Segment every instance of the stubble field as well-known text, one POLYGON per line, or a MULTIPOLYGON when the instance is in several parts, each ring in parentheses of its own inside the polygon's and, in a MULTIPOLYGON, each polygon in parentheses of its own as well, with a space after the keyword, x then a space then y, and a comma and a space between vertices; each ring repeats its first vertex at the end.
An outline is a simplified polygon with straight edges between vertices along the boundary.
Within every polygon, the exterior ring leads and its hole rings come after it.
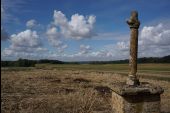
MULTIPOLYGON (((65 65, 61 65, 41 64, 31 68, 1 68, 1 112, 4 113, 112 113, 111 101, 111 91, 107 86, 112 83, 121 82, 126 80, 126 76, 128 72, 128 64, 116 64, 94 65, 83 64, 81 65, 73 65, 69 64, 65 65)), ((170 64, 140 64, 138 68, 138 76, 140 79, 140 81, 148 82, 159 85, 166 91, 161 95, 161 109, 162 113, 170 113, 170 64)))

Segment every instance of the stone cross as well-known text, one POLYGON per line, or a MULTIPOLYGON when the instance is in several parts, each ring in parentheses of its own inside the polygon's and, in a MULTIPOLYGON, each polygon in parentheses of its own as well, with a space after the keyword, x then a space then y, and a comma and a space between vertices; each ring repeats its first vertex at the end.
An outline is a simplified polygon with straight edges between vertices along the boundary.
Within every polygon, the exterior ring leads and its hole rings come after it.
POLYGON ((160 96, 164 91, 160 86, 154 85, 146 82, 142 82, 140 83, 136 75, 137 69, 137 64, 138 36, 138 29, 140 25, 140 23, 138 19, 138 14, 136 11, 132 11, 130 19, 126 22, 129 26, 131 31, 130 48, 130 53, 129 66, 130 70, 129 71, 129 75, 127 80, 125 84, 125 82, 119 82, 110 84, 110 86, 112 93, 112 101, 111 99, 113 109, 113 113, 160 113, 161 110, 160 109, 161 98, 160 96))
POLYGON ((136 75, 137 69, 137 60, 138 44, 138 29, 140 25, 140 21, 138 19, 138 12, 136 11, 132 11, 131 14, 131 16, 129 20, 127 20, 127 24, 129 25, 131 32, 130 47, 130 53, 129 64, 129 68, 130 68, 128 77, 126 83, 127 85, 131 85, 135 86, 139 85, 139 81, 136 75))

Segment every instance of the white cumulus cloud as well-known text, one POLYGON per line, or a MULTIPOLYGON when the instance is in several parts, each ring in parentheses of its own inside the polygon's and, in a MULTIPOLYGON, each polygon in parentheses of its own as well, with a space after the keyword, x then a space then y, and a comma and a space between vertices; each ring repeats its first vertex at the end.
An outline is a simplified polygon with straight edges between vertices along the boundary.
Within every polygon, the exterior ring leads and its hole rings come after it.
MULTIPOLYGON (((151 26, 145 26, 141 29, 139 37, 138 46, 138 57, 160 57, 165 56, 170 54, 170 28, 165 26, 164 24, 157 24, 159 25, 151 26)), ((90 51, 89 46, 85 45, 81 45, 80 47, 80 51, 77 55, 77 53, 69 55, 65 55, 64 58, 66 59, 75 60, 73 61, 80 60, 113 60, 128 59, 129 57, 129 49, 130 43, 131 42, 127 41, 120 40, 115 43, 103 46, 102 48, 94 51, 90 51), (82 54, 85 53, 87 54, 82 54)), ((130 34, 125 36, 127 37, 125 38, 130 39, 130 34)))
POLYGON ((48 28, 46 33, 49 41, 51 41, 49 42, 53 44, 52 45, 56 46, 60 45, 58 44, 58 40, 61 38, 61 34, 58 32, 56 27, 50 27, 52 28, 48 28))
POLYGON ((141 41, 142 41, 141 43, 145 45, 156 45, 161 46, 161 45, 165 46, 170 44, 170 29, 168 29, 164 28, 163 24, 159 24, 156 26, 147 26, 143 27, 142 31, 141 32, 141 41))
POLYGON ((71 20, 69 22, 68 20, 64 14, 60 11, 56 11, 55 9, 54 14, 54 24, 58 27, 59 27, 63 36, 67 38, 80 39, 86 38, 90 38, 95 35, 94 31, 93 31, 95 20, 96 22, 96 17, 92 15, 85 17, 83 15, 75 14, 71 16, 71 20))
POLYGON ((28 29, 28 30, 23 31, 17 34, 15 34, 11 35, 11 38, 12 46, 17 47, 36 47, 40 45, 41 44, 39 40, 39 36, 36 31, 32 31, 28 29))
POLYGON ((39 53, 48 51, 47 50, 47 49, 42 47, 42 44, 39 36, 36 31, 34 31, 27 29, 27 30, 20 32, 21 33, 11 35, 10 38, 11 45, 7 48, 5 48, 2 52, 2 57, 12 57, 10 56, 17 57, 28 57, 29 59, 29 56, 34 56, 32 55, 36 56, 39 53))
POLYGON ((33 19, 30 20, 26 22, 26 26, 29 28, 32 28, 36 26, 37 25, 37 21, 33 19))
POLYGON ((48 38, 49 43, 53 46, 58 49, 58 52, 63 53, 61 52, 65 52, 64 51, 68 46, 68 45, 63 43, 63 41, 61 41, 62 34, 60 32, 59 33, 57 28, 53 26, 53 27, 48 28, 46 32, 46 34, 48 38))
POLYGON ((63 40, 69 38, 78 40, 81 39, 86 38, 90 38, 95 35, 93 28, 94 28, 94 24, 96 20, 96 17, 92 15, 88 16, 85 17, 85 16, 77 14, 75 14, 71 16, 71 20, 68 20, 66 16, 60 11, 54 10, 53 18, 53 22, 47 28, 46 35, 50 44, 59 50, 57 51, 59 52, 63 52, 68 46, 69 45, 65 44, 63 40))
POLYGON ((144 26, 142 30, 141 29, 141 34, 139 38, 139 55, 147 57, 148 56, 160 56, 169 55, 170 53, 170 28, 166 28, 164 24, 159 24, 155 26, 144 26))

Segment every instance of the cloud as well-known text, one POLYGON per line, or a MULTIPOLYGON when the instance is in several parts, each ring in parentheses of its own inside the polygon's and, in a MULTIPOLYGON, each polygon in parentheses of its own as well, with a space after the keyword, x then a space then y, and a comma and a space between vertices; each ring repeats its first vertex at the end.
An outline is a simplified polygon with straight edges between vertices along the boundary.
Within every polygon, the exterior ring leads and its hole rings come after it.
POLYGON ((49 28, 48 28, 46 33, 49 41, 53 46, 58 47, 61 43, 62 42, 58 40, 61 38, 61 34, 58 32, 56 27, 51 27, 49 28))
POLYGON ((57 48, 57 49, 59 53, 63 53, 64 51, 68 46, 68 45, 63 43, 63 41, 61 41, 62 34, 60 32, 59 33, 57 28, 53 26, 54 27, 49 27, 46 32, 46 34, 48 38, 49 43, 56 48, 57 48))
POLYGON ((11 40, 12 46, 17 47, 37 47, 41 45, 41 42, 39 40, 39 36, 36 31, 32 31, 28 29, 27 30, 20 32, 21 33, 11 35, 11 40))
POLYGON ((86 54, 90 52, 91 48, 89 45, 82 45, 84 44, 80 45, 80 50, 79 54, 86 54))
MULTIPOLYGON (((159 25, 151 26, 145 26, 141 29, 139 37, 138 48, 138 57, 160 57, 164 56, 169 55, 170 49, 170 28, 165 26, 164 24, 157 24, 159 25)), ((65 60, 74 60, 72 61, 83 60, 87 61, 94 60, 113 60, 128 59, 129 57, 129 50, 130 42, 128 41, 123 41, 124 39, 123 37, 122 41, 120 40, 119 40, 115 43, 103 46, 102 49, 97 50, 93 51, 90 50, 91 47, 87 45, 81 45, 80 48, 80 52, 73 54, 67 54, 60 56, 61 55, 56 55, 56 58, 61 58, 65 60)), ((130 33, 129 36, 127 35, 123 35, 128 37, 129 38, 130 37, 130 33)), ((53 58, 55 58, 55 55, 53 55, 53 58)))
POLYGON ((35 56, 39 54, 40 53, 47 52, 47 49, 42 47, 42 44, 39 36, 36 31, 34 31, 27 29, 27 30, 20 32, 21 33, 11 35, 10 38, 11 46, 10 44, 9 48, 5 48, 2 52, 2 57, 26 57, 30 58, 27 56, 33 56, 33 55, 35 56))
POLYGON ((144 26, 142 30, 141 29, 141 33, 139 39, 139 55, 147 57, 145 56, 160 56, 169 55, 170 47, 170 28, 166 28, 164 24, 159 24, 155 26, 144 26))
POLYGON ((141 40, 140 40, 143 45, 152 45, 165 46, 170 44, 170 29, 165 29, 163 25, 164 24, 159 24, 156 26, 144 26, 141 32, 141 40))
POLYGON ((128 41, 124 42, 126 41, 122 41, 118 42, 114 44, 105 45, 103 48, 103 49, 97 51, 93 51, 89 56, 93 57, 94 60, 96 57, 96 60, 113 60, 124 59, 128 57, 129 53, 129 43, 128 41))
POLYGON ((81 43, 80 48, 79 52, 78 52, 74 54, 66 55, 65 53, 64 58, 68 59, 66 58, 70 59, 69 58, 73 59, 77 59, 81 60, 81 58, 88 58, 91 52, 92 48, 91 49, 90 45, 86 45, 82 44, 81 43))
MULTIPOLYGON (((139 37, 138 46, 138 56, 141 57, 160 57, 164 56, 169 55, 170 47, 170 28, 166 26, 168 25, 162 24, 157 24, 159 25, 151 26, 145 26, 141 29, 139 37)), ((109 60, 124 59, 128 59, 129 55, 129 51, 130 43, 129 41, 123 41, 119 40, 114 44, 104 46, 102 50, 90 52, 89 56, 93 58, 88 58, 90 59, 94 59, 94 57, 97 59, 101 60, 105 59, 109 60)), ((127 37, 129 35, 123 35, 127 37)), ((130 37, 130 34, 129 36, 130 37)))
POLYGON ((91 47, 88 45, 80 45, 80 52, 72 54, 65 54, 61 56, 60 55, 56 55, 52 54, 53 58, 61 58, 62 56, 62 59, 72 61, 91 61, 104 60, 110 60, 123 59, 127 58, 129 51, 127 51, 128 46, 128 42, 117 42, 119 43, 109 45, 105 45, 101 50, 98 50, 92 51, 91 47))
POLYGON ((95 36, 95 33, 93 31, 94 24, 96 20, 95 21, 95 16, 91 15, 87 17, 82 16, 84 15, 75 14, 71 16, 71 20, 69 22, 68 20, 64 14, 60 11, 56 11, 55 9, 53 17, 54 20, 51 25, 49 25, 47 29, 46 34, 48 38, 49 43, 53 46, 58 49, 59 52, 63 52, 68 46, 67 44, 64 44, 62 40, 65 38, 70 38, 78 40, 80 39, 87 38, 92 38, 90 37, 95 36))
POLYGON ((46 34, 48 38, 48 40, 53 47, 54 45, 55 49, 56 47, 59 53, 63 53, 64 51, 68 46, 69 45, 65 44, 61 41, 61 37, 62 37, 61 33, 57 31, 57 28, 53 26, 54 27, 49 27, 47 30, 46 34))
POLYGON ((30 20, 26 22, 26 26, 29 28, 32 28, 36 26, 37 25, 37 21, 33 19, 30 20))
POLYGON ((69 22, 68 20, 64 14, 60 11, 56 11, 55 9, 54 13, 53 18, 54 16, 54 23, 53 21, 54 25, 55 25, 60 28, 61 32, 62 35, 67 38, 80 39, 86 38, 90 38, 94 36, 95 36, 95 34, 93 30, 95 21, 96 21, 96 17, 92 15, 85 17, 83 15, 75 14, 71 16, 71 20, 69 22))
POLYGON ((5 40, 9 39, 9 35, 8 34, 4 29, 5 28, 1 27, 1 41, 5 41, 5 40))
POLYGON ((117 47, 116 45, 117 49, 118 49, 122 51, 126 51, 129 50, 129 41, 127 42, 123 41, 121 42, 117 42, 117 47))
MULTIPOLYGON (((145 26, 141 29, 139 37, 138 46, 138 56, 141 57, 160 57, 164 56, 169 55, 170 47, 170 28, 168 27, 164 27, 167 25, 161 24, 157 24, 159 25, 151 26, 145 26)), ((92 53, 91 54, 97 58, 100 59, 103 57, 104 60, 106 58, 111 59, 128 59, 129 55, 129 51, 130 43, 129 41, 118 41, 117 43, 109 45, 107 45, 102 49, 104 50, 96 51, 92 53)), ((129 36, 130 38, 130 35, 129 36)))
MULTIPOLYGON (((117 32, 119 33, 109 33, 109 32, 94 34, 94 25, 96 21, 96 17, 94 15, 86 16, 81 15, 77 14, 72 15, 70 19, 67 18, 65 14, 60 11, 54 10, 53 21, 47 28, 46 33, 45 33, 48 39, 49 44, 51 44, 56 49, 50 53, 47 49, 43 47, 40 37, 37 32, 31 29, 32 28, 38 25, 36 20, 32 19, 27 21, 26 25, 29 29, 16 34, 10 35, 10 39, 4 29, 1 28, 2 33, 1 36, 1 40, 9 39, 11 43, 10 48, 5 48, 2 52, 2 57, 11 57, 16 56, 14 57, 35 58, 53 58, 53 59, 74 61, 81 60, 111 60, 128 59, 129 55, 129 44, 130 34, 125 32, 123 33, 117 32), (77 40, 91 38, 93 37, 93 41, 96 40, 102 41, 103 40, 112 40, 113 44, 104 45, 100 48, 91 47, 90 45, 86 45, 82 44, 80 46, 80 50, 76 52, 75 51, 70 54, 64 52, 68 46, 65 42, 68 38, 77 40)), ((139 33, 139 44, 138 57, 148 57, 152 56, 159 57, 169 55, 170 47, 170 26, 163 24, 157 24, 159 25, 148 26, 144 26, 139 33)), ((4 10, 1 5, 2 13, 4 10)))
POLYGON ((59 53, 63 53, 66 48, 68 48, 68 45, 66 44, 62 44, 62 45, 58 47, 58 51, 59 53))
POLYGON ((30 19, 32 20, 28 20, 26 23, 26 27, 29 29, 35 29, 41 32, 44 30, 44 25, 43 25, 39 23, 34 19, 30 19))

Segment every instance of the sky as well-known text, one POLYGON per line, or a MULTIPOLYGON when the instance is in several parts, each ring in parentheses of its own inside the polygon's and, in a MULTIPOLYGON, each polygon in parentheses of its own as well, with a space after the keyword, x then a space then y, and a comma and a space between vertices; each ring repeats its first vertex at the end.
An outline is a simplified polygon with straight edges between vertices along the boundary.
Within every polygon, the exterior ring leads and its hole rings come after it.
POLYGON ((170 0, 1 0, 1 60, 16 60, 20 58, 33 59, 53 59, 65 61, 97 61, 120 60, 129 58, 129 50, 130 30, 125 20, 129 19, 131 11, 135 10, 138 11, 139 20, 141 23, 139 30, 138 47, 138 57, 160 57, 170 55, 170 13, 169 15, 170 7, 170 0))

